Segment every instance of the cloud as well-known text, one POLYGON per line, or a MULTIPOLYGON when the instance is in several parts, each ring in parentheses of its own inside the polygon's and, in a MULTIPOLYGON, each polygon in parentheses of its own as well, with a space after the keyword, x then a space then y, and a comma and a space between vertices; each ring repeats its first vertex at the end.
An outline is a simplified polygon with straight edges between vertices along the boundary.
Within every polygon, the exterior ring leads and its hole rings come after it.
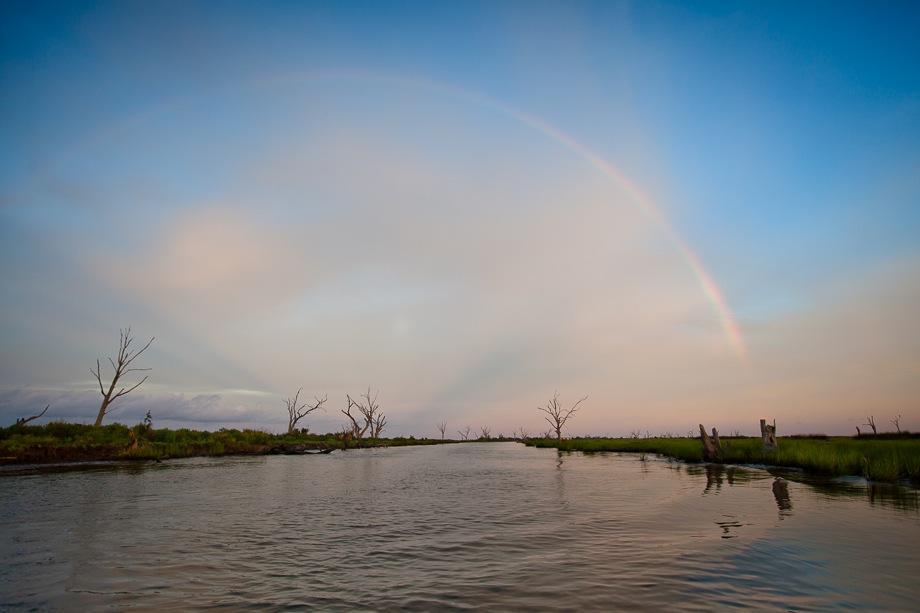
POLYGON ((395 433, 430 433, 436 420, 491 425, 494 431, 542 425, 535 408, 558 390, 566 401, 590 395, 572 431, 621 433, 648 428, 683 432, 700 421, 751 431, 759 417, 776 416, 780 427, 833 430, 870 407, 917 417, 917 336, 911 314, 918 304, 916 257, 813 288, 784 310, 741 323, 750 343, 751 365, 740 363, 692 272, 662 230, 647 219, 621 189, 568 150, 523 126, 500 126, 488 111, 433 99, 361 102, 343 106, 318 94, 300 101, 285 99, 287 113, 277 118, 274 100, 227 112, 252 132, 238 137, 199 127, 180 110, 138 124, 88 153, 86 163, 111 173, 86 178, 85 193, 104 193, 108 202, 132 202, 131 175, 137 173, 158 202, 114 210, 105 232, 90 232, 51 215, 49 234, 62 253, 40 270, 23 257, 19 288, 36 272, 55 302, 41 302, 38 288, 3 315, 7 331, 29 318, 31 333, 17 335, 16 350, 4 348, 3 362, 17 367, 2 383, 14 389, 0 396, 0 417, 10 420, 50 400, 56 417, 92 420, 99 396, 83 380, 91 360, 126 322, 159 338, 143 364, 154 368, 149 386, 127 398, 114 419, 138 420, 150 409, 158 422, 205 425, 250 424, 274 428, 282 422, 280 398, 303 386, 306 393, 329 393, 329 413, 316 418, 314 430, 338 427, 337 402, 369 385, 379 389, 395 433), (167 156, 173 124, 187 127, 180 163, 167 156), (71 380, 73 391, 48 391, 71 380), (240 394, 243 387, 265 395, 240 394))

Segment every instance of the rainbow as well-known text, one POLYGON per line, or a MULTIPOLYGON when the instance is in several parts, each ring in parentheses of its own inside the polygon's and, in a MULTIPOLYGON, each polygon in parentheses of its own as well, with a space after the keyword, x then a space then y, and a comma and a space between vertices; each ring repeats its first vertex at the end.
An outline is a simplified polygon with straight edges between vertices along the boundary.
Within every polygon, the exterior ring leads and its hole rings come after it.
POLYGON ((520 111, 484 94, 468 90, 449 84, 419 78, 375 73, 351 72, 335 72, 331 73, 301 73, 259 80, 259 84, 269 85, 281 83, 332 80, 377 81, 385 83, 404 85, 441 92, 497 111, 540 132, 579 156, 619 186, 634 204, 652 221, 662 228, 697 280, 704 294, 716 312, 722 328, 732 348, 742 360, 747 360, 747 348, 739 327, 721 290, 698 256, 683 239, 649 195, 619 169, 600 155, 559 128, 536 116, 520 111))

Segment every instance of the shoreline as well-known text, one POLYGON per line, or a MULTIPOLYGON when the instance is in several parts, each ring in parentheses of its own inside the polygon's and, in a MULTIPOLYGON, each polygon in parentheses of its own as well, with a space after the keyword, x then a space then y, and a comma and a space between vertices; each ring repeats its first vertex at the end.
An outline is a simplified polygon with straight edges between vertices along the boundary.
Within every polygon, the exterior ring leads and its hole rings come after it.
POLYGON ((151 461, 197 457, 208 457, 270 455, 306 455, 328 453, 338 450, 416 445, 444 444, 458 441, 450 439, 435 439, 407 437, 369 438, 347 443, 336 434, 314 434, 304 431, 278 434, 255 430, 222 429, 215 431, 157 429, 142 425, 131 427, 116 423, 98 427, 89 425, 53 422, 45 425, 0 427, 0 466, 19 465, 68 464, 92 462, 151 461))
POLYGON ((899 438, 845 437, 779 437, 776 451, 764 451, 759 437, 722 437, 722 462, 706 462, 703 457, 703 447, 699 438, 671 438, 623 439, 609 438, 541 439, 530 440, 526 444, 539 448, 554 448, 564 452, 579 451, 585 453, 650 453, 694 464, 732 465, 790 469, 798 469, 810 474, 838 477, 858 477, 880 483, 906 483, 913 487, 920 487, 920 438, 908 435, 899 438))
MULTIPOLYGON (((338 450, 477 442, 519 442, 532 447, 585 452, 653 453, 690 463, 705 463, 700 438, 607 438, 527 439, 499 438, 466 440, 405 437, 367 438, 347 443, 337 433, 315 434, 303 431, 279 434, 256 430, 222 429, 215 431, 155 429, 141 424, 131 427, 116 423, 98 427, 89 425, 52 422, 45 425, 0 427, 0 466, 71 464, 98 462, 158 461, 198 457, 325 454, 338 450)), ((795 468, 811 474, 841 477, 859 477, 882 483, 908 483, 914 487, 920 486, 920 436, 907 434, 901 436, 859 437, 798 436, 779 437, 777 450, 764 451, 759 437, 723 437, 721 461, 713 464, 731 464, 758 467, 795 468)))

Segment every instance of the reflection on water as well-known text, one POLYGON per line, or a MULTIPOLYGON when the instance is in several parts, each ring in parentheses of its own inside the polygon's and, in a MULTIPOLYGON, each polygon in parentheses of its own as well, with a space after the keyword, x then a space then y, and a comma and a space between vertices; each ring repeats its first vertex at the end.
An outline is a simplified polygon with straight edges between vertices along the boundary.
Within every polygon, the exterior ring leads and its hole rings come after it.
POLYGON ((776 477, 772 485, 772 490, 779 512, 779 518, 781 519, 785 516, 789 515, 792 509, 792 504, 787 481, 781 477, 776 477))
POLYGON ((568 453, 501 443, 365 450, 310 457, 284 456, 180 460, 158 464, 95 465, 79 470, 2 469, 0 480, 0 610, 37 607, 53 609, 140 608, 147 610, 208 608, 437 609, 466 608, 535 609, 715 609, 738 606, 776 609, 911 608, 918 599, 920 520, 917 489, 817 478, 794 471, 680 463, 649 455, 568 453))
POLYGON ((920 512, 920 489, 887 483, 873 483, 857 478, 838 478, 832 479, 814 475, 795 470, 776 468, 769 468, 768 473, 807 485, 812 489, 830 498, 845 497, 852 497, 864 499, 871 505, 875 505, 907 511, 920 512))

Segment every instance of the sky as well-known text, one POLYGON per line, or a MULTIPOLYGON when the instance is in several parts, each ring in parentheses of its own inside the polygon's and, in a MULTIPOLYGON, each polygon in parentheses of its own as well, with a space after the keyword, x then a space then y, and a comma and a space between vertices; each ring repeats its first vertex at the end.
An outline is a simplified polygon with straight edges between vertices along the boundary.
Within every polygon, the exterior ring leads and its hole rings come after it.
POLYGON ((0 11, 0 426, 51 405, 43 420, 92 421, 102 399, 88 368, 116 350, 119 329, 130 325, 139 340, 157 339, 141 360, 151 379, 117 404, 108 420, 137 423, 149 409, 157 426, 285 428, 284 400, 302 387, 306 396, 328 394, 327 411, 312 414, 305 425, 320 432, 341 430, 345 395, 375 389, 393 434, 434 435, 436 422, 448 421, 448 432, 487 425, 495 434, 547 429, 536 409, 558 392, 564 404, 589 396, 566 430, 571 435, 686 434, 699 424, 753 435, 760 418, 776 419, 779 433, 851 434, 872 414, 882 429, 920 427, 920 10, 916 3, 580 2, 7 2, 0 11))

